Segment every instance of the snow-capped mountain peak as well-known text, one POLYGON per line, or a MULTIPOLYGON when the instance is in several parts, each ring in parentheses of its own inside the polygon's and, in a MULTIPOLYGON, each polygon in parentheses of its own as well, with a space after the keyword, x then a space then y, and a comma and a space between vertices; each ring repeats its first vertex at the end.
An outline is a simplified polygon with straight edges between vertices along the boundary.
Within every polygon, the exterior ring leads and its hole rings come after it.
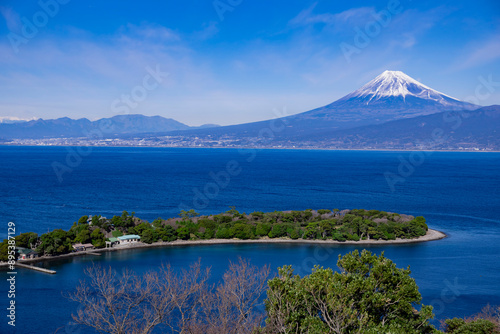
POLYGON ((399 119, 408 118, 455 110, 473 110, 479 108, 479 106, 456 99, 433 89, 423 84, 400 71, 385 71, 357 90, 328 105, 300 114, 303 119, 320 119, 335 122, 336 127, 350 127, 384 122, 399 119))
POLYGON ((412 96, 423 99, 436 101, 444 105, 460 101, 454 98, 433 89, 421 83, 400 71, 391 71, 387 70, 357 90, 345 97, 349 99, 354 98, 361 98, 366 99, 366 104, 369 104, 380 99, 390 97, 401 97, 405 100, 408 96, 412 96))

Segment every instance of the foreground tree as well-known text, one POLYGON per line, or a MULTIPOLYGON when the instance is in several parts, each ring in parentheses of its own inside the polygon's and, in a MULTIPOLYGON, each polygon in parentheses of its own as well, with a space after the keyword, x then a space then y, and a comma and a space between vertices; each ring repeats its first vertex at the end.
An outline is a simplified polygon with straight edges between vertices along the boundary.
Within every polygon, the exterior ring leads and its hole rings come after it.
MULTIPOLYGON (((86 270, 87 280, 82 281, 70 298, 80 303, 79 312, 72 316, 76 323, 90 327, 101 333, 188 333, 229 334, 272 333, 391 333, 395 334, 412 333, 442 333, 428 323, 433 316, 431 306, 420 305, 421 296, 415 281, 411 278, 409 269, 398 269, 393 262, 381 255, 377 256, 367 251, 355 251, 338 259, 339 272, 316 267, 311 274, 302 278, 294 274, 290 265, 279 268, 279 276, 268 281, 269 267, 259 268, 242 259, 237 263, 231 263, 221 282, 212 285, 208 284, 210 269, 202 269, 199 261, 185 270, 176 271, 168 265, 140 276, 128 271, 118 275, 115 271, 94 266, 86 270), (266 290, 266 281, 268 286, 264 312, 261 301, 266 290)), ((445 333, 464 334, 500 334, 500 307, 494 308, 487 306, 480 314, 464 319, 448 319, 442 323, 445 333)))
POLYGON ((462 334, 496 334, 500 333, 500 306, 494 307, 488 305, 483 308, 481 312, 471 317, 463 318, 465 319, 457 318, 449 319, 442 321, 442 325, 445 329, 445 333, 462 334))
POLYGON ((237 263, 230 263, 228 271, 224 274, 222 282, 216 286, 214 286, 205 293, 201 301, 199 314, 197 320, 189 328, 189 333, 204 333, 208 334, 231 333, 255 333, 263 322, 265 314, 263 308, 259 311, 256 306, 258 306, 266 289, 269 272, 269 267, 267 266, 260 268, 253 266, 246 260, 241 260, 237 263))
POLYGON ((293 275, 292 267, 286 266, 279 269, 279 276, 269 281, 266 304, 268 315, 266 332, 273 333, 431 333, 435 330, 427 321, 433 317, 431 306, 421 306, 421 310, 417 311, 416 306, 420 305, 421 297, 415 282, 409 275, 410 269, 398 269, 393 262, 382 255, 378 257, 365 250, 361 254, 357 251, 339 258, 338 265, 341 270, 340 273, 318 267, 314 268, 312 274, 303 278, 293 275))
POLYGON ((79 311, 72 316, 76 323, 90 327, 101 333, 127 334, 132 333, 150 334, 155 328, 162 332, 179 333, 252 333, 263 321, 256 311, 256 307, 265 289, 269 271, 268 266, 260 269, 241 259, 237 264, 231 263, 229 269, 225 274, 222 282, 217 285, 207 285, 211 269, 202 269, 199 261, 186 270, 176 272, 168 264, 156 272, 149 272, 141 276, 126 270, 119 276, 115 271, 94 266, 87 269, 85 273, 88 279, 83 281, 69 297, 80 304, 79 311))

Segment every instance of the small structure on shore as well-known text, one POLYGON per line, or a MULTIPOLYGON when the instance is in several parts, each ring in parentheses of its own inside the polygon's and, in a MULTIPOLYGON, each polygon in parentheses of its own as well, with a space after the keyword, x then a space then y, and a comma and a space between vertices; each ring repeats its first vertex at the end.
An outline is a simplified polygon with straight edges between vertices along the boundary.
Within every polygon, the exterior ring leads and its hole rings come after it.
POLYGON ((16 249, 18 256, 18 260, 22 260, 38 258, 38 254, 36 251, 26 248, 20 247, 16 247, 16 249))
POLYGON ((117 238, 119 241, 120 245, 135 243, 140 241, 140 236, 136 235, 125 235, 117 238))
POLYGON ((110 240, 105 242, 106 244, 106 248, 111 248, 117 244, 121 243, 119 239, 115 237, 112 237, 107 240, 110 240))
POLYGON ((78 252, 79 251, 83 251, 90 250, 94 249, 94 246, 92 244, 88 243, 84 244, 78 243, 72 245, 73 249, 78 252))

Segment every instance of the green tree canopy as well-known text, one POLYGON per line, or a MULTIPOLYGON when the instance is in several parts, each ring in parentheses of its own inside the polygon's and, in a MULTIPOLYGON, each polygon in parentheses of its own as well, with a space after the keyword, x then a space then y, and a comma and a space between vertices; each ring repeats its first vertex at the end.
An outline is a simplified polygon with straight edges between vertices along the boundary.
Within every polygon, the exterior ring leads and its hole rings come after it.
POLYGON ((177 234, 175 230, 172 226, 167 225, 162 228, 158 228, 156 231, 158 234, 159 239, 160 239, 163 241, 173 241, 177 239, 177 234))
POLYGON ((101 248, 105 247, 105 240, 106 240, 105 236, 101 231, 99 228, 97 228, 93 230, 90 236, 91 240, 91 243, 97 248, 101 248))
POLYGON ((279 276, 268 282, 269 288, 266 306, 269 317, 267 321, 270 328, 274 326, 288 329, 284 332, 318 333, 432 333, 434 329, 427 321, 433 317, 431 306, 422 306, 419 312, 416 307, 420 305, 421 297, 414 279, 410 278, 410 269, 398 269, 393 262, 381 255, 377 256, 365 250, 360 254, 357 250, 339 259, 338 264, 341 272, 315 267, 310 275, 302 278, 294 275, 291 266, 285 266, 279 269, 279 276))
POLYGON ((86 215, 82 216, 78 221, 78 225, 87 224, 88 218, 90 218, 86 215))
POLYGON ((448 319, 445 321, 446 327, 446 333, 459 334, 490 334, 499 333, 494 323, 485 319, 478 319, 471 321, 467 321, 463 319, 459 318, 454 318, 452 319, 448 319))
POLYGON ((91 242, 91 234, 88 228, 81 230, 76 236, 74 240, 76 244, 77 243, 81 243, 83 244, 91 242))
POLYGON ((193 209, 192 209, 188 211, 182 210, 181 211, 179 215, 181 217, 186 220, 197 216, 200 214, 193 209))
POLYGON ((40 238, 41 243, 37 248, 37 253, 44 254, 53 255, 66 253, 72 251, 72 239, 70 238, 71 234, 61 229, 57 229, 51 232, 43 234, 40 238))
POLYGON ((189 228, 185 226, 181 226, 176 230, 177 236, 180 239, 184 240, 188 240, 190 237, 190 232, 189 228))
POLYGON ((158 233, 155 231, 151 229, 147 229, 143 231, 141 235, 141 241, 145 243, 150 244, 154 242, 158 241, 158 233))

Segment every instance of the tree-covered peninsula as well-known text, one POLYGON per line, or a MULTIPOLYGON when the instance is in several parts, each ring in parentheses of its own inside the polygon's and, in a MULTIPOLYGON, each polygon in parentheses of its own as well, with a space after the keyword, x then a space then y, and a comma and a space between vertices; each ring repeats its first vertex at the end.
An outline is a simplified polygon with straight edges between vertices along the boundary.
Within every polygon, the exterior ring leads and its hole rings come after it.
MULTIPOLYGON (((150 223, 124 211, 121 216, 108 218, 97 215, 81 217, 68 231, 57 229, 39 236, 32 232, 22 234, 15 237, 15 247, 35 250, 39 256, 52 256, 74 252, 73 244, 91 244, 96 248, 104 248, 109 239, 131 234, 140 236, 141 242, 149 244, 161 241, 168 242, 179 240, 238 239, 242 240, 287 238, 294 240, 333 240, 341 242, 350 241, 412 239, 425 235, 428 229, 424 218, 375 210, 355 209, 351 210, 325 209, 320 210, 288 211, 241 213, 232 207, 229 211, 215 215, 201 216, 193 210, 181 212, 178 218, 163 219, 159 218, 150 223)), ((0 245, 0 261, 7 261, 9 241, 5 239, 0 245)))

